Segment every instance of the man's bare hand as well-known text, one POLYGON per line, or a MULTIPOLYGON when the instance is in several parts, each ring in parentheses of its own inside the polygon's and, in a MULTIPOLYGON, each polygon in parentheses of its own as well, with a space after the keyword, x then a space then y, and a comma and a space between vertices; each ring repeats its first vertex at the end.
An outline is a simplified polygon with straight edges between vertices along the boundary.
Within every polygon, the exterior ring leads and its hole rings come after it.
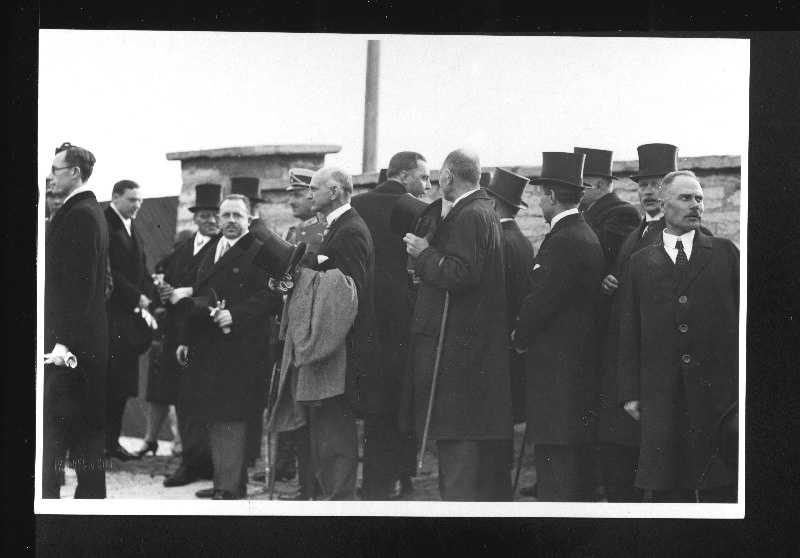
POLYGON ((186 366, 188 363, 188 346, 184 345, 179 345, 176 350, 176 356, 177 360, 182 366, 186 366))
POLYGON ((232 323, 232 317, 230 311, 222 309, 218 311, 213 318, 214 323, 215 323, 221 328, 229 328, 232 323))
POLYGON ((171 297, 175 289, 169 284, 164 282, 157 286, 159 297, 162 303, 166 303, 171 297))
POLYGON ((630 416, 636 420, 640 420, 640 400, 633 400, 625 403, 624 405, 624 409, 630 416))
POLYGON ((407 246, 407 251, 411 256, 416 258, 420 255, 423 250, 429 246, 428 241, 424 238, 419 237, 411 233, 407 233, 403 239, 407 246))
POLYGON ((614 276, 609 274, 603 280, 601 284, 601 289, 604 294, 610 295, 614 293, 618 289, 619 285, 618 281, 614 276))

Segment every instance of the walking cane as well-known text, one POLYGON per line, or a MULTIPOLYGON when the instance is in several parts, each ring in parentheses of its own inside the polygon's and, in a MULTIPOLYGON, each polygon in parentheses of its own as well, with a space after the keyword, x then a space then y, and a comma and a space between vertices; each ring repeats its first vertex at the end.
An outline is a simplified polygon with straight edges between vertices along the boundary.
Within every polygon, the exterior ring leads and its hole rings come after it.
POLYGON ((442 321, 440 329, 430 394, 429 401, 425 425, 423 433, 422 443, 419 454, 418 467, 422 468, 423 461, 427 440, 435 395, 438 373, 443 345, 446 323, 448 315, 450 298, 449 291, 446 291, 442 321))
POLYGON ((520 452, 518 459, 517 467, 514 480, 512 495, 512 499, 516 499, 517 492, 520 475, 523 462, 524 453, 525 453, 527 429, 527 421, 525 427, 523 431, 523 437, 521 445, 520 452))
MULTIPOLYGON (((274 468, 273 458, 276 451, 273 451, 272 442, 272 435, 268 430, 267 435, 266 464, 265 465, 265 476, 268 484, 269 492, 269 500, 273 500, 274 488, 274 468)), ((266 410, 267 422, 271 415, 273 404, 273 398, 275 378, 277 370, 277 361, 273 365, 268 393, 267 406, 266 410)))

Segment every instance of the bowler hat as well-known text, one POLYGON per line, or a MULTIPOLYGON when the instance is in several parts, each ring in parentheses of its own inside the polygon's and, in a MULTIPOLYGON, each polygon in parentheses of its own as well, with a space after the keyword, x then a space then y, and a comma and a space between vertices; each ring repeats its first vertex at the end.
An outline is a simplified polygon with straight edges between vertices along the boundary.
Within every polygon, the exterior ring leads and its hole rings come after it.
POLYGON ((480 176, 479 182, 480 188, 487 188, 492 180, 492 173, 488 171, 483 171, 480 176))
POLYGON ((288 191, 303 190, 307 189, 315 172, 312 170, 301 168, 293 168, 289 170, 289 185, 286 190, 288 191))
POLYGON ((73 418, 85 409, 89 393, 88 379, 80 363, 74 369, 66 366, 57 366, 53 364, 46 364, 44 368, 44 404, 46 412, 56 419, 63 420, 73 418))
POLYGON ((631 180, 638 182, 641 178, 663 176, 671 172, 678 170, 677 166, 678 160, 678 147, 670 144, 653 143, 649 144, 640 145, 637 149, 639 157, 639 169, 636 174, 631 176, 631 180))
POLYGON ((582 153, 554 152, 543 152, 543 159, 541 172, 541 176, 530 179, 530 184, 546 184, 550 183, 582 189, 586 187, 583 182, 583 167, 586 156, 582 153))
POLYGON ((510 205, 519 209, 528 209, 528 206, 522 199, 523 192, 529 181, 527 178, 498 167, 490 183, 484 187, 488 193, 495 196, 510 205))
POLYGON ((218 298, 214 289, 210 287, 202 287, 191 297, 186 297, 181 299, 174 304, 174 309, 178 312, 187 315, 192 315, 202 313, 203 311, 208 312, 209 307, 216 307, 218 302, 218 298))
POLYGON ((419 217, 422 212, 429 204, 415 197, 411 193, 406 193, 398 198, 391 212, 389 225, 391 231, 398 235, 403 236, 410 232, 413 232, 419 217))
POLYGON ((222 188, 220 184, 212 183, 204 183, 202 184, 198 184, 195 188, 196 199, 195 200, 195 205, 189 208, 189 211, 193 213, 202 209, 219 210, 221 193, 222 188))
POLYGON ((388 180, 388 170, 384 168, 380 169, 380 170, 377 182, 378 185, 382 184, 388 180))
POLYGON ((612 151, 590 148, 574 147, 574 153, 582 153, 586 155, 583 172, 583 177, 592 176, 598 176, 615 180, 619 180, 619 178, 612 175, 612 151))
POLYGON ((235 194, 242 195, 249 198, 252 203, 258 203, 265 202, 268 201, 260 197, 259 179, 254 177, 231 177, 231 195, 235 194))

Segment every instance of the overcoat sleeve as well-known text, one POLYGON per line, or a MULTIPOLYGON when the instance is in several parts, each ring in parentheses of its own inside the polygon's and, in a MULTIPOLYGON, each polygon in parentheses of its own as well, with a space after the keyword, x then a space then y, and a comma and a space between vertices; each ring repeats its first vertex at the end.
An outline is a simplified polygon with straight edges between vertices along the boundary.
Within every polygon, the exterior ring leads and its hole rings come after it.
POLYGON ((253 265, 252 270, 253 276, 252 280, 256 285, 256 290, 251 296, 228 308, 232 316, 231 335, 244 336, 250 333, 254 327, 260 327, 264 322, 264 317, 276 313, 276 294, 271 291, 268 286, 269 275, 263 270, 253 265))
POLYGON ((363 297, 367 287, 367 283, 369 252, 368 245, 364 236, 351 229, 343 228, 333 237, 327 247, 326 252, 330 253, 339 270, 354 281, 359 299, 363 297))
POLYGON ((618 369, 618 401, 620 405, 633 400, 640 400, 641 394, 641 325, 638 290, 630 260, 622 267, 622 273, 625 279, 622 285, 622 293, 620 317, 619 346, 617 365, 618 369))

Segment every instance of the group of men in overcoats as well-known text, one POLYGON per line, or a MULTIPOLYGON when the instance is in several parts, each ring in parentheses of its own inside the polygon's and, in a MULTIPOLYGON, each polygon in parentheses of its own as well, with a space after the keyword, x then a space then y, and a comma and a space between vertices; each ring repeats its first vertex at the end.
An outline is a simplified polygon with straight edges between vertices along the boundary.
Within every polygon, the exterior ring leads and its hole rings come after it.
MULTIPOLYGON (((702 226, 703 190, 692 172, 677 170, 677 148, 663 143, 639 146, 638 193, 645 217, 613 192, 612 152, 578 147, 572 153, 544 152, 541 176, 529 181, 538 186, 540 211, 551 228, 536 253, 515 222, 529 179, 503 169, 482 177, 479 155, 464 148, 451 152, 443 162, 438 179, 442 198, 427 205, 415 201, 431 190, 429 166, 423 155, 405 150, 391 158, 384 181, 369 193, 353 197, 353 178, 341 168, 292 169, 289 188, 300 224, 286 235, 290 244, 305 244, 305 256, 284 272, 286 260, 276 256, 273 233, 257 217, 258 181, 241 183, 245 191, 220 200, 220 185, 198 185, 195 219, 217 219, 222 234, 193 236, 174 254, 157 295, 171 317, 170 345, 181 372, 178 414, 184 448, 182 465, 164 484, 175 487, 211 475, 215 484, 197 496, 224 499, 245 498, 250 447, 260 443, 261 414, 268 405, 267 431, 280 432, 279 459, 300 469, 299 499, 394 499, 412 492, 418 451, 423 440, 436 441, 441 499, 459 501, 511 501, 514 456, 513 425, 524 422, 536 465, 539 501, 593 501, 601 484, 609 502, 638 502, 647 491, 653 501, 736 501, 736 468, 722 458, 718 438, 719 422, 738 402, 738 249, 729 241, 713 237, 702 226), (298 376, 307 383, 294 343, 286 349, 281 342, 300 304, 323 304, 308 297, 308 286, 338 283, 343 288, 320 290, 315 297, 342 296, 341 307, 355 312, 341 334, 342 370, 326 376, 325 397, 310 402, 297 397, 298 376), (281 370, 279 403, 266 400, 272 363, 281 370), (356 419, 364 419, 363 487, 355 487, 360 456, 356 419), (414 207, 413 216, 400 232, 393 223, 399 206, 414 207), (306 290, 293 298, 296 283, 306 290)), ((112 255, 113 280, 127 313, 148 308, 153 287, 136 256, 136 235, 130 227, 141 202, 135 182, 118 182, 105 220, 111 239, 131 255, 124 262, 112 255)), ((115 324, 107 367, 90 386, 112 403, 104 413, 106 456, 125 458, 118 447, 117 408, 131 392, 122 362, 137 349, 115 324)), ((52 179, 78 189, 92 171, 60 160, 80 148, 66 147, 54 160, 52 179)), ((55 347, 49 361, 64 365, 67 348, 78 357, 88 377, 99 352, 87 359, 80 343, 47 336, 55 347)), ((50 426, 63 440, 46 456, 57 461, 73 438, 50 426)), ((48 250, 52 233, 74 206, 65 202, 48 229, 48 250)), ((46 311, 55 308, 59 294, 46 297, 46 311)), ((46 319, 60 325, 64 319, 51 310, 46 319)), ((313 365, 323 370, 337 360, 322 359, 313 365)), ((91 478, 84 473, 78 484, 91 487, 91 478)), ((96 263, 105 269, 100 242, 96 263)), ((54 480, 43 470, 52 494, 54 480)))

